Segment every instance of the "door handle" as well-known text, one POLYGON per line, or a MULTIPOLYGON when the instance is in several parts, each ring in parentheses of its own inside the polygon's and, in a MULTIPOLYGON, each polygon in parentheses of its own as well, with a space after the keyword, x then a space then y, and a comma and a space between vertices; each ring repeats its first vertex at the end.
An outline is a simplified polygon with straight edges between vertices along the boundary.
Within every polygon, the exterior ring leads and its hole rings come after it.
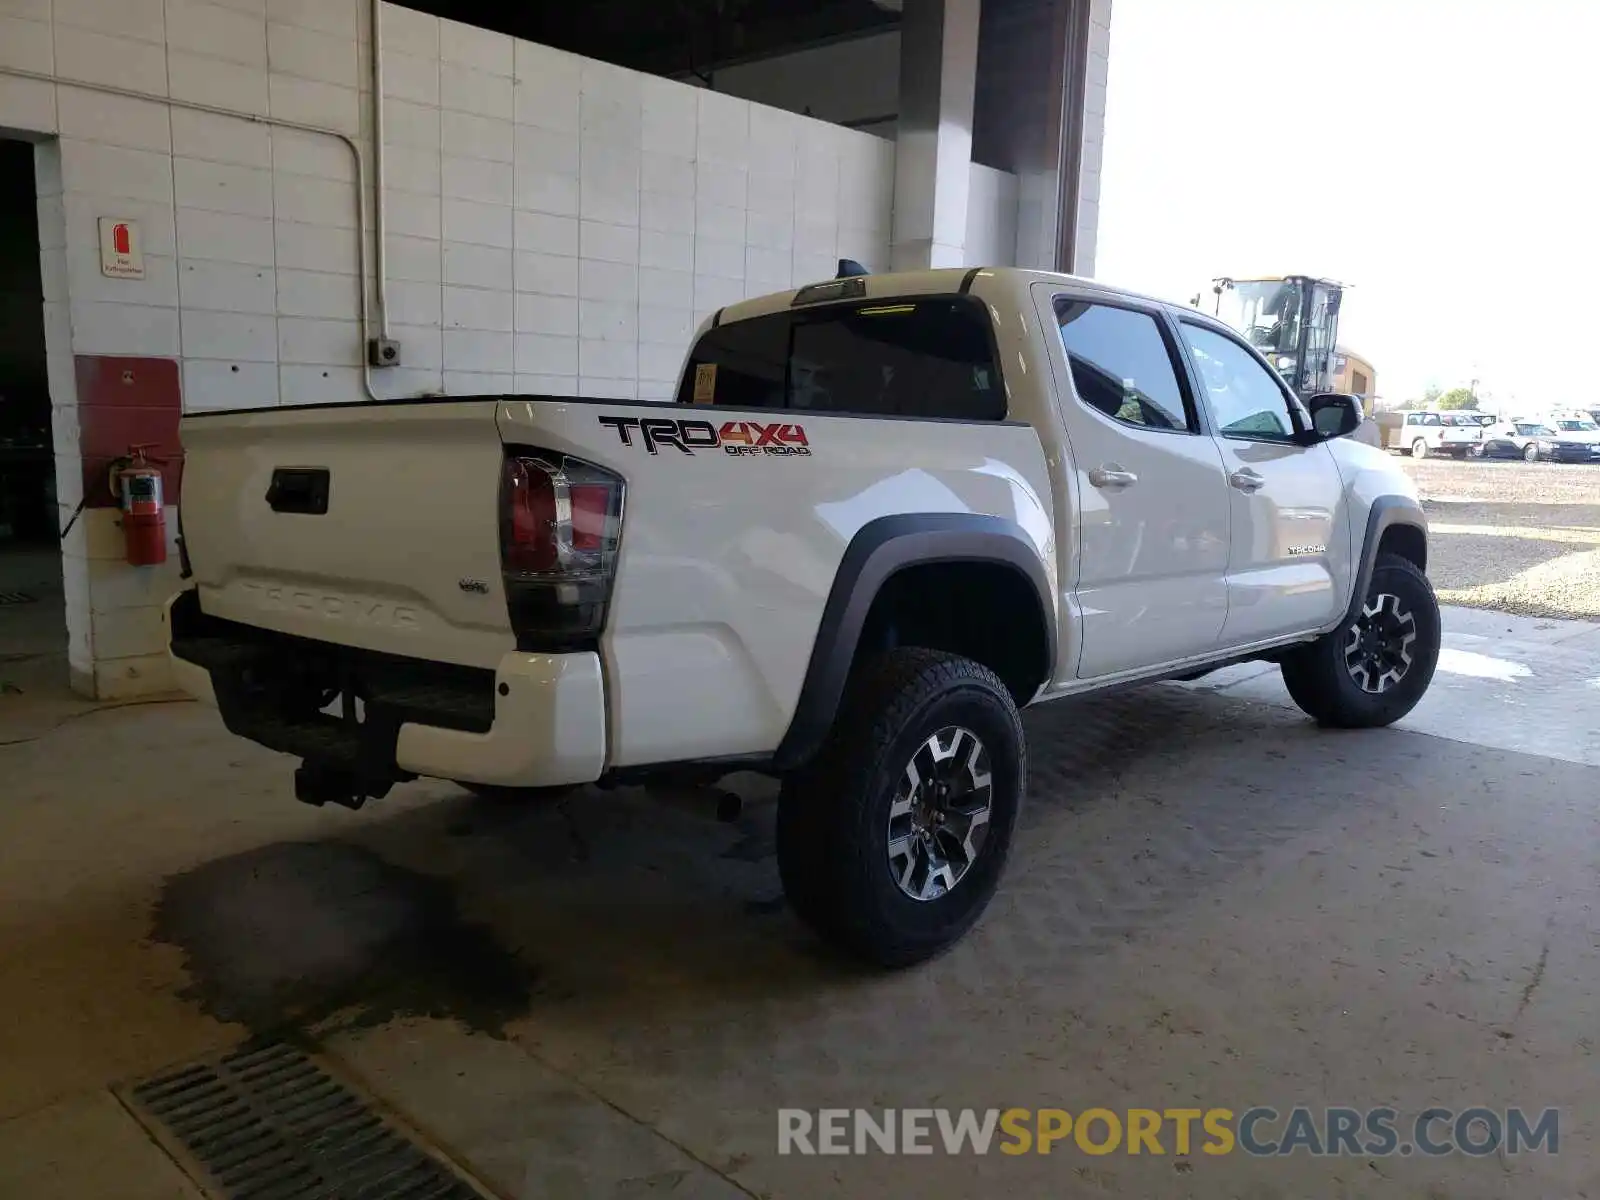
POLYGON ((1091 485, 1097 488, 1120 488, 1130 486, 1137 482, 1138 476, 1133 472, 1125 470, 1113 463, 1100 466, 1089 471, 1088 478, 1091 485))
POLYGON ((276 468, 273 473, 266 496, 267 502, 274 512, 325 515, 328 511, 330 482, 330 474, 327 469, 315 468, 302 469, 276 468))
POLYGON ((1228 480, 1231 486, 1243 492, 1252 493, 1261 489, 1265 483, 1265 479, 1257 473, 1248 468, 1243 468, 1230 474, 1228 480))

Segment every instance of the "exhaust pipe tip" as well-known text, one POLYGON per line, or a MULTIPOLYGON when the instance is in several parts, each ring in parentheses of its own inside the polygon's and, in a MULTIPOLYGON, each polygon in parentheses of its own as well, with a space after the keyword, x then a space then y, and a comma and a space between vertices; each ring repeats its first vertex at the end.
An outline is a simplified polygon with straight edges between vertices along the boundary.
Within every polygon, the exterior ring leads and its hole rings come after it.
POLYGON ((721 823, 736 823, 742 814, 743 801, 741 797, 730 791, 722 789, 716 789, 715 817, 721 823))
POLYGON ((742 799, 734 793, 718 787, 705 785, 689 786, 667 782, 645 784, 645 793, 658 802, 703 819, 713 819, 721 823, 734 823, 741 817, 743 804, 742 799))

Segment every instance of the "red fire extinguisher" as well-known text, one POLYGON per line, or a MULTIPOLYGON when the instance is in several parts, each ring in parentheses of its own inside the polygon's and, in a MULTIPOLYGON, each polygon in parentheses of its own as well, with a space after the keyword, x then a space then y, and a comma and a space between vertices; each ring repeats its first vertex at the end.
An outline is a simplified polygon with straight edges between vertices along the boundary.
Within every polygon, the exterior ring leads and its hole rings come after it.
POLYGON ((113 492, 119 497, 127 563, 137 566, 158 565, 167 560, 162 471, 150 463, 146 455, 147 445, 130 446, 129 456, 112 469, 113 492))

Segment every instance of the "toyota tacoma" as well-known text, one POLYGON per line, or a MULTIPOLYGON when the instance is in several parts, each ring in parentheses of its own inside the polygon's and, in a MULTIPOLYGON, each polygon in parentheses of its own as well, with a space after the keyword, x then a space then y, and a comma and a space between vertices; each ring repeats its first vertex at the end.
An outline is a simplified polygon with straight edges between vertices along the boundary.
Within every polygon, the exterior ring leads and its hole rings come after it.
POLYGON ((674 404, 526 395, 355 403, 186 416, 182 549, 186 588, 168 604, 171 657, 185 688, 216 703, 229 730, 298 759, 297 795, 355 805, 421 775, 491 790, 551 789, 766 772, 778 778, 777 862, 792 909, 831 942, 881 965, 911 964, 947 947, 974 923, 999 885, 1028 781, 1022 707, 1130 684, 1189 677, 1247 659, 1276 662, 1295 702, 1325 726, 1381 727, 1408 713, 1430 684, 1440 644, 1440 615, 1427 577, 1427 527, 1415 487, 1387 455, 1353 438, 1362 415, 1349 396, 1296 397, 1260 355, 1225 325, 1194 310, 1065 276, 1005 268, 842 276, 720 310, 696 332, 674 404))

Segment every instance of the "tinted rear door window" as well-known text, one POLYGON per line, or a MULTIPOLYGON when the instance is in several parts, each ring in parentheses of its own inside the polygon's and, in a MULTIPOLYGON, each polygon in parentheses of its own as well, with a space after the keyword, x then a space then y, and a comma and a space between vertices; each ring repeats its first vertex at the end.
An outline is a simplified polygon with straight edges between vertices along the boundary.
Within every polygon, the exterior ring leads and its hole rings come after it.
POLYGON ((1134 310, 1064 299, 1057 301, 1057 316, 1076 391, 1082 403, 1124 424, 1165 431, 1198 432, 1198 425, 1181 387, 1168 340, 1153 315, 1134 310))

